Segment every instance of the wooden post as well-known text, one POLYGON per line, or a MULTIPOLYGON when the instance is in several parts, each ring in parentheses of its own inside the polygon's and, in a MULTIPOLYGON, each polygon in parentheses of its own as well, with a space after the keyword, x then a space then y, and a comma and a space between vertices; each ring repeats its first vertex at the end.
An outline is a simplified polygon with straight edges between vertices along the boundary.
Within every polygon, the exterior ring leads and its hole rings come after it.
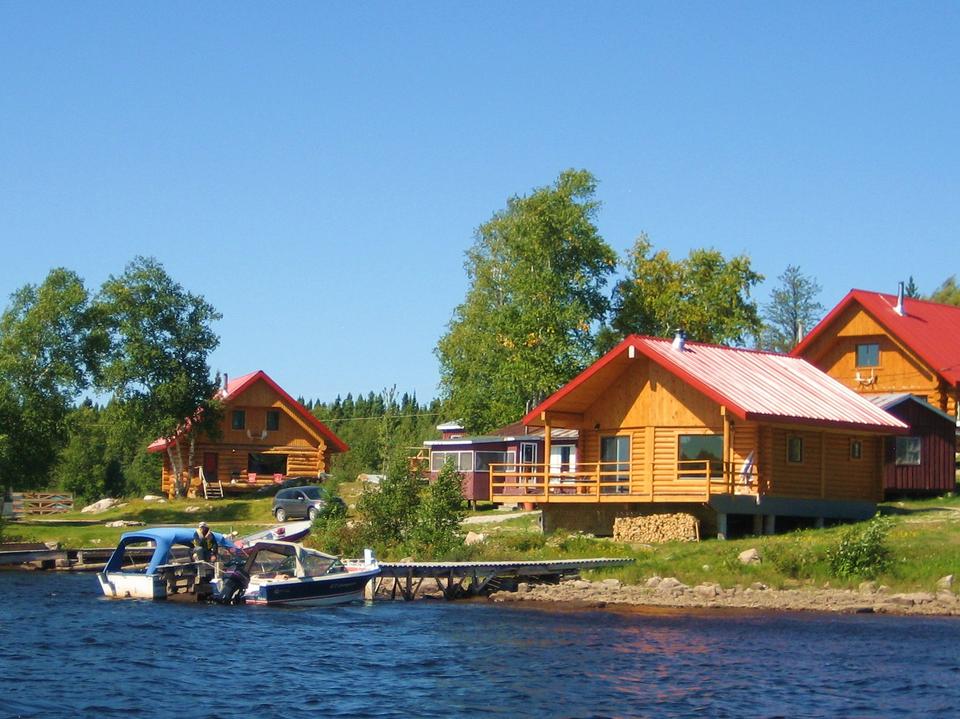
MULTIPOLYGON (((730 420, 725 406, 721 405, 720 410, 723 421, 723 450, 722 475, 724 480, 724 484, 728 486, 728 493, 733 494, 733 489, 732 474, 731 433, 730 420)), ((708 464, 707 491, 707 501, 709 501, 711 490, 711 474, 708 464)))
POLYGON ((727 536, 727 517, 726 513, 717 513, 717 538, 720 540, 726 540, 727 536))
POLYGON ((544 487, 543 491, 544 495, 544 501, 548 501, 549 495, 549 481, 550 461, 552 445, 552 429, 549 417, 545 412, 544 417, 545 428, 544 443, 544 487))

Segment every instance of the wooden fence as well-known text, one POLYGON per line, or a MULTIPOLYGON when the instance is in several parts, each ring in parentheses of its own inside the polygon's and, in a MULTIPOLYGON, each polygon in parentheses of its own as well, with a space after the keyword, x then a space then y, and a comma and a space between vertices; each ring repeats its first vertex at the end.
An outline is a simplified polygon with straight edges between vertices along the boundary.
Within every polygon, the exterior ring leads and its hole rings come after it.
POLYGON ((74 507, 73 494, 65 492, 23 492, 11 494, 13 516, 19 517, 29 514, 49 515, 73 511, 74 507))

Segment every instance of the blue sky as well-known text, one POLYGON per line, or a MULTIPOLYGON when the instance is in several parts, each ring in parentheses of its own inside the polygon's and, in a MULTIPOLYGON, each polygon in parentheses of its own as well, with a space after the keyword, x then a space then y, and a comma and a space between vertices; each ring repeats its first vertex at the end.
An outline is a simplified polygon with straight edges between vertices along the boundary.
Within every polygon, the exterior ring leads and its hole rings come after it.
POLYGON ((76 270, 93 289, 137 254, 156 255, 179 282, 204 296, 224 314, 212 367, 235 375, 263 368, 292 393, 320 399, 396 386, 425 400, 437 394, 438 370, 433 348, 466 290, 463 260, 476 228, 512 196, 551 183, 565 167, 587 168, 599 179, 600 233, 621 253, 642 230, 676 257, 709 245, 728 255, 747 253, 768 280, 756 296, 764 302, 779 273, 791 262, 819 280, 827 308, 853 287, 891 291, 910 274, 927 293, 960 269, 957 229, 960 224, 960 3, 497 3, 3 3, 0 10, 0 240, 3 248, 2 297, 60 265, 76 270))

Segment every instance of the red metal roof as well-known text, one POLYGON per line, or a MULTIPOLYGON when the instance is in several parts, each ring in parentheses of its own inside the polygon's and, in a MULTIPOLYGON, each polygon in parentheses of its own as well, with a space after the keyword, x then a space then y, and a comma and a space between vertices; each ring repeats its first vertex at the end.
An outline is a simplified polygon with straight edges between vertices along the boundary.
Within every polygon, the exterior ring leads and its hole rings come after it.
POLYGON ((904 315, 899 315, 895 310, 897 299, 895 295, 852 289, 841 301, 790 353, 795 356, 801 356, 812 343, 829 328, 835 319, 854 303, 858 304, 882 326, 914 352, 948 383, 960 387, 960 307, 909 298, 904 298, 904 315))
POLYGON ((527 424, 541 424, 540 413, 545 410, 581 412, 626 369, 631 351, 644 355, 744 420, 757 420, 896 432, 907 428, 904 424, 802 359, 781 354, 687 342, 683 350, 674 349, 671 340, 631 335, 526 416, 523 421, 527 424))
MULTIPOLYGON (((350 448, 331 430, 305 407, 290 395, 262 370, 259 370, 236 378, 228 380, 226 388, 217 391, 216 398, 222 402, 227 403, 234 401, 256 382, 261 379, 272 389, 310 426, 317 430, 319 434, 327 440, 333 450, 339 452, 345 452, 350 448)), ((167 439, 159 438, 150 444, 147 449, 151 452, 163 451, 168 445, 167 439)))

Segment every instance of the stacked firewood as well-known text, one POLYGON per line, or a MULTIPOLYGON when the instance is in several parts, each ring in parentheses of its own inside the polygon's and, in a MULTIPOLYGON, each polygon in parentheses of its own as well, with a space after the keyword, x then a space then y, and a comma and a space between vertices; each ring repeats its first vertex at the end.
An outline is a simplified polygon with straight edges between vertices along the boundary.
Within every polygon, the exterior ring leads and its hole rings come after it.
POLYGON ((614 541, 626 543, 643 543, 652 544, 673 541, 699 541, 699 522, 695 516, 684 513, 665 513, 642 516, 617 518, 614 520, 613 537, 614 541))

